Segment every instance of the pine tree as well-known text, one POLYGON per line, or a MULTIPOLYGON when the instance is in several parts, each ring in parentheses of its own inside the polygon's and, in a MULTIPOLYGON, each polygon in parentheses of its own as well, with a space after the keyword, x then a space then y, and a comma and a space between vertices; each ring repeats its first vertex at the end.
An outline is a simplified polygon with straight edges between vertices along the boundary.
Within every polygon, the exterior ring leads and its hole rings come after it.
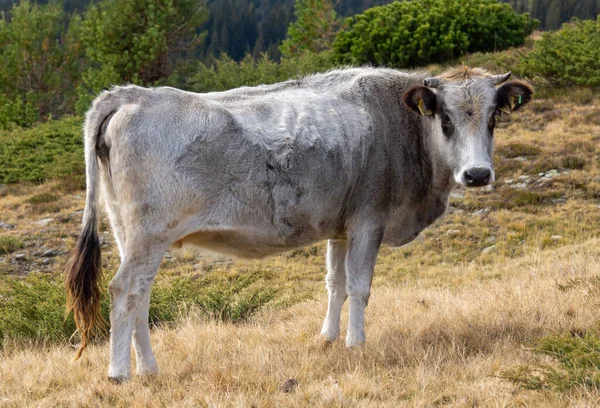
POLYGON ((321 52, 330 49, 335 36, 341 25, 333 6, 331 0, 297 0, 295 6, 295 11, 296 21, 290 24, 288 28, 287 37, 283 42, 280 48, 283 55, 288 57, 302 53, 304 51, 321 52))

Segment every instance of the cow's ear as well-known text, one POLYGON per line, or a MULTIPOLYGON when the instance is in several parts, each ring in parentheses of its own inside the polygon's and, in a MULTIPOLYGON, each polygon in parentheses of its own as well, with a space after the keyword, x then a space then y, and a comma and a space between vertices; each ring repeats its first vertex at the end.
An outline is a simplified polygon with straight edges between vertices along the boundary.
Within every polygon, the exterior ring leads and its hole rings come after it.
POLYGON ((510 113, 521 108, 523 106, 532 100, 533 94, 533 88, 528 84, 521 81, 511 81, 498 88, 497 93, 497 105, 498 109, 506 113, 510 113))
POLYGON ((403 98, 405 104, 413 111, 423 116, 433 115, 436 110, 436 94, 430 89, 424 86, 415 86, 404 93, 403 98))

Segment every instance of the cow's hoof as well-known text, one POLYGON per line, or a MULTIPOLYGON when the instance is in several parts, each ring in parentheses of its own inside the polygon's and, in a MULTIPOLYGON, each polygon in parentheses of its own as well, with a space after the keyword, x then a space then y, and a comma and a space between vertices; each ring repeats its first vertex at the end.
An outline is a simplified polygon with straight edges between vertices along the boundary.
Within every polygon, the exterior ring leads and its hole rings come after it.
POLYGON ((323 329, 320 334, 321 338, 328 342, 332 343, 333 342, 337 340, 339 336, 339 331, 335 331, 333 330, 329 331, 325 329, 323 329))
POLYGON ((119 385, 129 381, 129 378, 124 376, 114 377, 109 376, 108 379, 111 383, 119 385))
POLYGON ((157 375, 158 373, 158 369, 157 367, 155 368, 151 368, 139 370, 136 370, 136 375, 142 377, 152 377, 157 375))
POLYGON ((352 336, 347 336, 346 341, 346 347, 349 348, 355 348, 359 347, 364 344, 366 339, 364 335, 364 334, 360 335, 352 336))
POLYGON ((320 343, 320 349, 324 351, 327 350, 332 347, 333 343, 333 341, 325 340, 327 339, 322 339, 320 343))

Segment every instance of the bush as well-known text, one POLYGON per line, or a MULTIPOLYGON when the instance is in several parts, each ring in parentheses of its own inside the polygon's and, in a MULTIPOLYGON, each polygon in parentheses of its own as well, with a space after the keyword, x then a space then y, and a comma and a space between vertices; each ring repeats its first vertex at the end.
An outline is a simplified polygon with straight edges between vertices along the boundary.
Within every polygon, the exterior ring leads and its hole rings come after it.
POLYGON ((84 173, 82 126, 82 119, 77 117, 67 117, 58 121, 50 121, 33 128, 27 129, 17 128, 10 131, 6 130, 0 130, 0 178, 0 183, 13 183, 21 181, 31 181, 40 182, 48 179, 84 173))
POLYGON ((398 67, 411 67, 450 60, 468 53, 500 50, 522 44, 539 22, 530 18, 528 13, 516 14, 508 4, 501 4, 494 0, 424 0, 395 2, 385 6, 371 8, 360 14, 346 20, 348 29, 339 33, 333 46, 338 61, 344 63, 362 64, 367 63, 398 67))
MULTIPOLYGON (((189 277, 180 277, 173 280, 161 279, 154 285, 151 295, 150 314, 149 320, 153 326, 175 322, 184 316, 191 309, 198 310, 208 318, 235 323, 246 320, 275 299, 279 293, 267 282, 273 277, 270 273, 256 269, 234 277, 226 277, 215 274, 203 276, 200 280, 189 277)), ((22 341, 45 342, 66 342, 76 329, 72 318, 64 319, 65 301, 65 294, 61 276, 31 273, 23 279, 4 276, 0 278, 0 348, 7 339, 22 341)), ((106 293, 102 300, 101 311, 104 318, 109 322, 109 298, 106 293)), ((107 287, 108 277, 102 285, 107 287)))
POLYGON ((561 391, 566 391, 574 387, 587 387, 596 389, 600 388, 600 339, 596 333, 580 335, 576 332, 563 335, 556 335, 544 337, 538 340, 533 349, 536 353, 552 357, 558 363, 554 365, 545 364, 522 366, 518 366, 502 373, 501 377, 509 380, 526 389, 542 389, 546 388, 561 391))
POLYGON ((536 42, 533 51, 524 56, 518 67, 518 73, 531 79, 541 78, 555 85, 561 85, 600 86, 600 15, 597 20, 576 21, 564 25, 559 31, 545 33, 540 41, 536 42))

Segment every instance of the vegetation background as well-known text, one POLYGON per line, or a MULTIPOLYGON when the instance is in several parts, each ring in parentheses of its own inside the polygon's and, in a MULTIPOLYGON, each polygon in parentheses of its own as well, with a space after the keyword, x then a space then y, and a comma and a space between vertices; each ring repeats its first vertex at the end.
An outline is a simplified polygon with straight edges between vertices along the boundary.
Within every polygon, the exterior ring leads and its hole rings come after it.
MULTIPOLYGON (((493 0, 417 0, 397 2, 370 0, 190 0, 0 1, 0 183, 0 406, 120 405, 125 406, 197 405, 318 406, 465 406, 600 405, 599 266, 598 231, 600 200, 600 20, 600 1, 521 0, 500 2, 493 0), (69 363, 74 325, 63 317, 64 303, 61 270, 79 232, 85 185, 81 132, 82 116, 97 93, 115 84, 168 85, 197 92, 218 91, 240 86, 272 83, 349 64, 366 64, 440 72, 444 66, 463 63, 514 74, 536 85, 536 100, 524 111, 503 119, 497 133, 495 161, 498 180, 494 188, 454 192, 449 213, 408 247, 382 249, 375 275, 373 300, 369 307, 369 344, 360 350, 346 351, 340 343, 323 349, 316 336, 325 309, 323 244, 257 262, 224 259, 186 249, 166 256, 152 294, 150 319, 162 373, 157 379, 139 380, 120 388, 105 383, 107 345, 100 335, 82 363, 69 363)), ((118 266, 118 255, 105 222, 101 227, 104 269, 108 280, 118 266)), ((107 298, 102 311, 108 317, 107 298)))

